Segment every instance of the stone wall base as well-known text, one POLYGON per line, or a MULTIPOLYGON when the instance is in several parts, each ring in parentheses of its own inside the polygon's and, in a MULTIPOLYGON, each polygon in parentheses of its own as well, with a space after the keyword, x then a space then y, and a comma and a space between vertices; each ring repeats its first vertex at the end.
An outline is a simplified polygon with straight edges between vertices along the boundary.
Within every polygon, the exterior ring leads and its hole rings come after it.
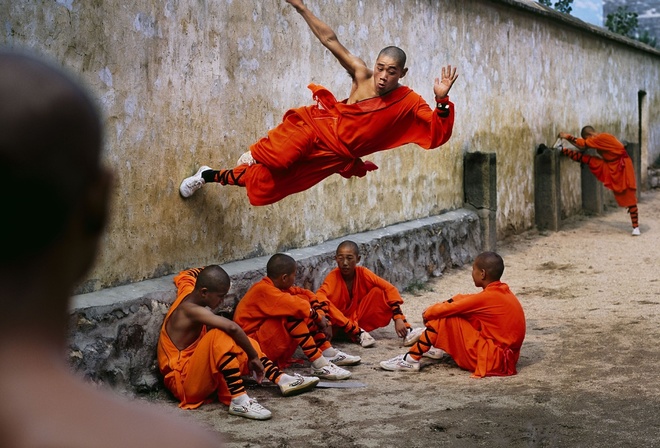
MULTIPOLYGON (((71 328, 69 354, 72 366, 91 381, 106 384, 129 393, 146 393, 160 389, 162 385, 156 359, 157 340, 162 321, 176 294, 172 280, 174 275, 112 288, 74 297, 70 317, 71 328)), ((479 216, 473 211, 461 209, 437 216, 411 221, 326 242, 317 246, 288 251, 298 262, 297 285, 314 290, 319 288, 325 276, 336 265, 333 258, 337 246, 341 241, 349 239, 360 245, 362 264, 386 279, 402 290, 408 286, 440 276, 448 269, 472 262, 482 249, 483 245, 479 216)), ((264 276, 268 256, 222 264, 232 279, 232 287, 222 310, 230 315, 238 298, 242 297, 249 287, 264 276)))

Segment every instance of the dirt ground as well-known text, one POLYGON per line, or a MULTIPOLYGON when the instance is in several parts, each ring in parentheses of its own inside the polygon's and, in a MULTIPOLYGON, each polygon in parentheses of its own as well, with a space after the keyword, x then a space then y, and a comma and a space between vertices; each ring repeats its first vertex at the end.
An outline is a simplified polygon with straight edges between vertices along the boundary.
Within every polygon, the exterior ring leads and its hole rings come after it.
MULTIPOLYGON (((527 317, 527 334, 515 377, 475 379, 448 360, 426 365, 419 374, 385 372, 379 369, 378 362, 404 352, 391 326, 371 333, 378 341, 374 348, 364 349, 354 344, 336 344, 347 352, 362 356, 363 364, 347 368, 367 387, 350 389, 317 389, 297 397, 282 398, 274 387, 250 386, 249 393, 274 413, 270 421, 258 422, 228 415, 225 406, 214 402, 195 411, 179 411, 173 401, 160 401, 160 405, 192 418, 223 434, 226 446, 233 447, 497 447, 660 447, 660 365, 660 292, 658 251, 660 245, 660 191, 644 192, 639 207, 642 236, 631 238, 629 219, 624 209, 613 209, 604 216, 572 219, 558 232, 529 232, 499 243, 498 252, 503 256, 506 266, 503 279, 522 302, 527 317)), ((450 298, 453 294, 478 292, 471 281, 469 266, 451 271, 414 291, 405 292, 403 309, 413 326, 421 326, 421 312, 430 304, 450 298)))

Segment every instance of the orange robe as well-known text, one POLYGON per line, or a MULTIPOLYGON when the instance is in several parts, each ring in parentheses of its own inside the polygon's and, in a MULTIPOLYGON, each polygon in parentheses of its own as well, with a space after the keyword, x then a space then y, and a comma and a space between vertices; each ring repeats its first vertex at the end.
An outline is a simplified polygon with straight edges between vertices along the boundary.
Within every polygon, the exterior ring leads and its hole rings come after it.
MULTIPOLYGON (((285 291, 276 287, 270 278, 266 277, 253 285, 239 302, 235 310, 233 319, 245 332, 249 336, 258 342, 266 356, 282 367, 287 365, 298 346, 299 342, 292 338, 286 328, 287 317, 303 320, 308 326, 312 324, 310 300, 314 297, 314 293, 306 289, 293 286, 285 291)), ((331 346, 328 344, 320 349, 322 350, 331 346)))
POLYGON ((575 139, 575 145, 581 148, 586 147, 596 149, 599 154, 602 158, 592 157, 588 164, 590 170, 605 187, 613 191, 616 200, 619 206, 624 207, 632 206, 637 204, 636 191, 636 183, 634 169, 632 161, 628 155, 623 144, 617 140, 614 136, 606 133, 602 133, 585 139, 579 138, 575 139))
POLYGON ((254 159, 260 163, 251 166, 245 171, 244 180, 250 204, 257 206, 271 204, 291 194, 306 190, 336 172, 347 178, 354 176, 363 177, 368 171, 378 169, 373 163, 361 161, 360 157, 379 151, 395 148, 412 142, 426 149, 436 148, 448 141, 452 133, 454 118, 454 105, 446 98, 441 101, 449 105, 449 111, 444 113, 431 109, 423 98, 407 87, 401 86, 388 94, 349 105, 344 101, 339 103, 331 92, 321 86, 309 84, 317 104, 286 111, 281 124, 269 132, 267 136, 250 147, 254 159))
POLYGON ((328 274, 316 295, 320 303, 328 303, 327 313, 333 325, 339 327, 343 327, 350 322, 355 326, 368 331, 387 326, 393 317, 393 307, 404 303, 397 288, 368 269, 362 266, 356 266, 352 294, 350 294, 339 268, 335 268, 328 274))
MULTIPOLYGON (((193 290, 200 269, 190 269, 180 273, 174 278, 174 282, 177 287, 177 297, 171 306, 165 318, 160 332, 157 349, 158 362, 160 371, 164 378, 164 384, 180 402, 179 407, 186 409, 194 409, 211 400, 211 395, 217 392, 218 400, 227 405, 231 402, 231 395, 223 376, 218 367, 223 356, 228 352, 237 355, 231 362, 234 366, 226 366, 240 369, 242 375, 249 375, 248 357, 229 335, 218 329, 209 330, 204 326, 197 340, 183 350, 179 350, 171 340, 166 330, 166 324, 172 313, 193 290)), ((260 357, 264 356, 255 340, 250 340, 260 357)))
POLYGON ((505 283, 498 281, 490 283, 480 294, 458 295, 447 301, 433 305, 422 314, 427 327, 432 327, 437 333, 436 340, 431 342, 434 346, 442 349, 448 353, 460 367, 473 372, 474 377, 513 375, 517 373, 516 366, 526 331, 525 317, 521 304, 505 283))

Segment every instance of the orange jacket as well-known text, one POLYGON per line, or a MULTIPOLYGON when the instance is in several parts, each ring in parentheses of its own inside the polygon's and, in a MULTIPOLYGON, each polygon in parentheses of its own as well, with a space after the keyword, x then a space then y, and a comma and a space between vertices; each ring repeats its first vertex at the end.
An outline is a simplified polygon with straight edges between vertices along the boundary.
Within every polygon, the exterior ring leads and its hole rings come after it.
MULTIPOLYGON (((521 304, 505 283, 498 281, 490 283, 482 292, 476 294, 458 295, 447 301, 433 305, 424 312, 423 317, 427 325, 434 325, 433 321, 455 317, 460 318, 464 325, 478 331, 477 341, 465 341, 471 347, 476 346, 476 360, 460 359, 456 353, 450 353, 459 366, 474 365, 476 361, 475 377, 495 375, 516 375, 516 366, 526 331, 525 316, 521 304)), ((454 335, 445 335, 449 339, 463 339, 463 332, 457 331, 454 335)))
POLYGON ((345 177, 362 176, 378 167, 369 162, 365 163, 359 158, 366 155, 412 143, 427 149, 435 148, 448 141, 452 133, 454 118, 454 107, 447 97, 442 102, 448 104, 449 112, 444 114, 432 108, 417 94, 406 86, 401 86, 386 95, 369 99, 349 105, 344 101, 338 102, 332 93, 320 85, 309 84, 317 104, 286 111, 282 124, 268 133, 268 137, 261 140, 250 147, 253 156, 259 163, 250 167, 245 174, 245 182, 248 196, 252 205, 264 205, 274 203, 289 195, 309 188, 334 173, 338 173, 345 177))
POLYGON ((596 149, 602 159, 602 163, 598 158, 593 159, 589 164, 589 168, 599 180, 603 183, 605 187, 619 194, 627 189, 636 190, 636 183, 634 169, 632 161, 628 155, 623 144, 617 140, 614 136, 606 133, 601 133, 586 139, 581 138, 575 139, 575 145, 583 149, 584 147, 596 149))

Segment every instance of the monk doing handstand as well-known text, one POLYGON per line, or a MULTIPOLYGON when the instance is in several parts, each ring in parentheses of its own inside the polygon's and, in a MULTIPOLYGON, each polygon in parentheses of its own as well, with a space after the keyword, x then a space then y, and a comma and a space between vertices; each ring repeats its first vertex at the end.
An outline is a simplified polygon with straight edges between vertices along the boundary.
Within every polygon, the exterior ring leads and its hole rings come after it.
POLYGON ((431 109, 421 96, 398 82, 407 73, 405 53, 399 48, 391 46, 380 51, 372 71, 364 61, 347 50, 340 42, 332 29, 310 12, 301 0, 286 0, 299 12, 314 34, 348 72, 353 81, 348 99, 338 102, 330 91, 319 85, 309 84, 317 104, 286 111, 281 123, 240 157, 236 167, 228 170, 215 170, 203 165, 193 176, 184 179, 180 186, 180 195, 189 197, 207 182, 244 186, 251 205, 260 206, 274 203, 289 195, 306 190, 336 172, 345 178, 365 176, 368 171, 378 169, 372 162, 362 162, 361 157, 380 151, 414 143, 426 149, 436 148, 448 141, 451 135, 454 121, 454 107, 447 95, 457 77, 456 68, 442 67, 442 78, 436 78, 433 87, 437 108, 431 109))

